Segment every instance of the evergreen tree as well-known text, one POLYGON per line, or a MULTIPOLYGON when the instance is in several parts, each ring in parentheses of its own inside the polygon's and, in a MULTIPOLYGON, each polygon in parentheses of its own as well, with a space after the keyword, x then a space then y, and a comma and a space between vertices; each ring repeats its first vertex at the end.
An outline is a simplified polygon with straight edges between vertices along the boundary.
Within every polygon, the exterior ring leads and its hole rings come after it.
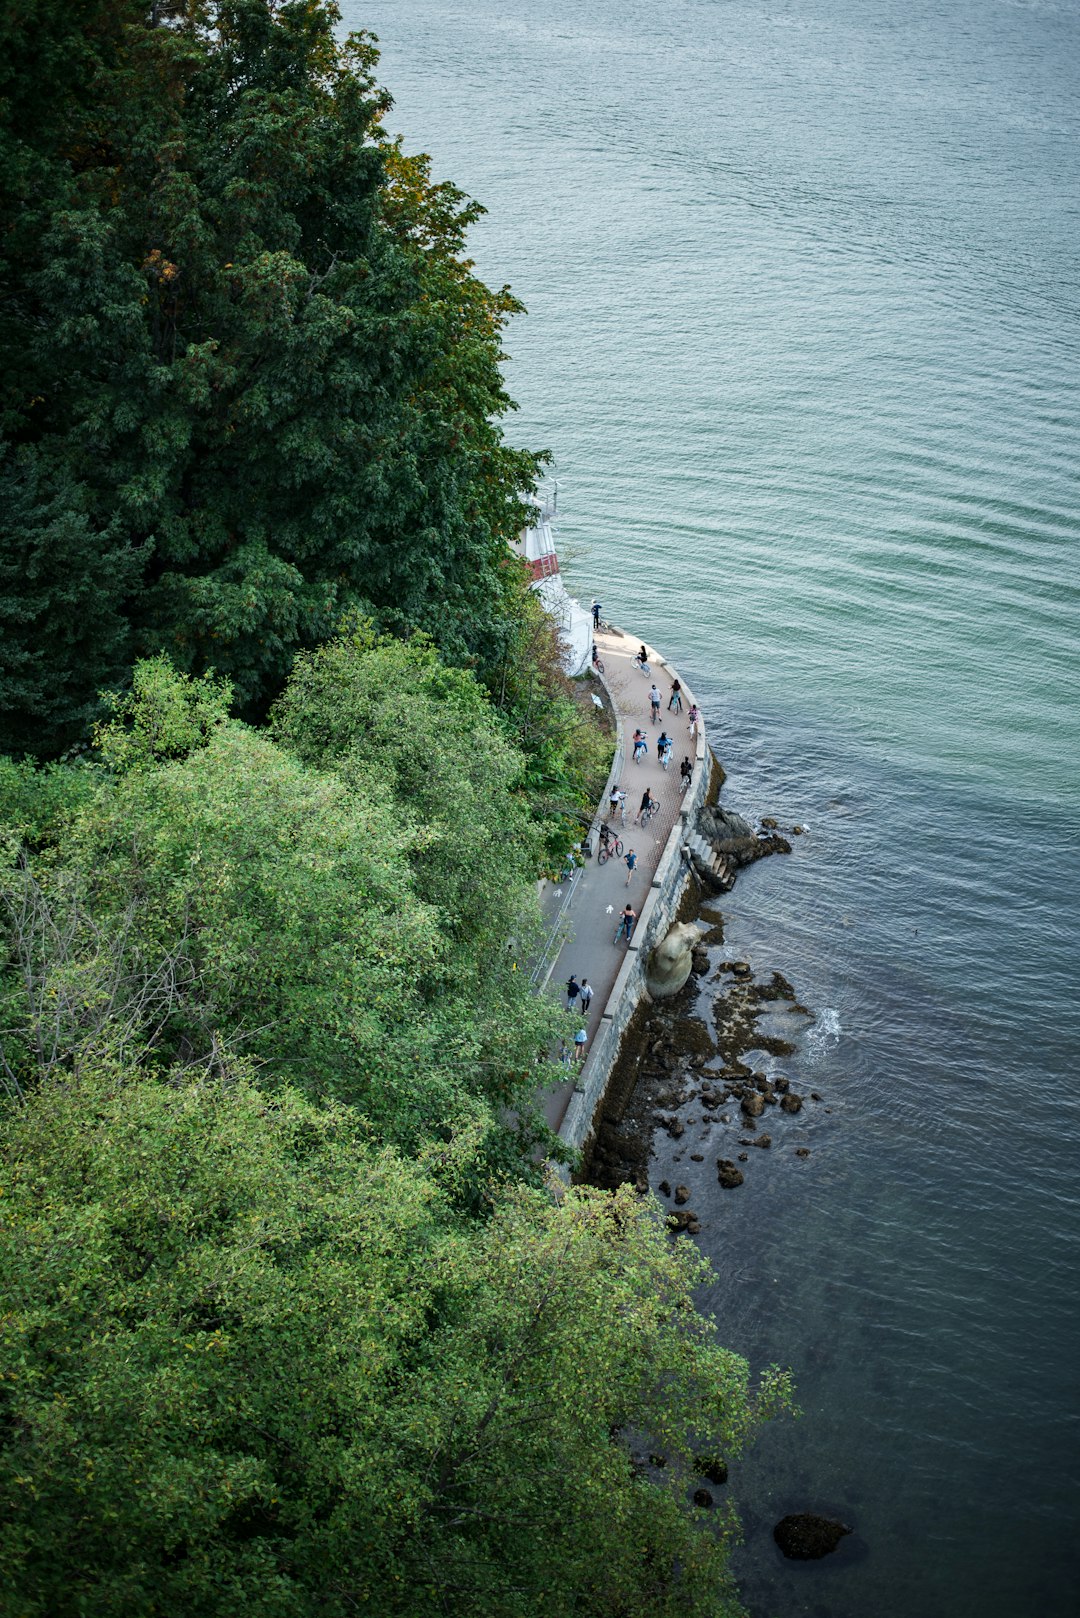
POLYGON ((55 643, 50 665, 23 664, 22 684, 2 693, 10 737, 44 754, 64 744, 71 727, 43 725, 50 681, 61 683, 83 715, 116 654, 166 650, 179 667, 228 675, 246 714, 259 714, 281 687, 297 648, 324 640, 345 609, 360 606, 387 627, 424 628, 456 659, 479 654, 504 603, 499 578, 537 458, 504 445, 496 420, 509 406, 499 370, 500 332, 515 302, 482 286, 463 255, 465 230, 478 211, 451 186, 432 184, 425 159, 404 157, 382 130, 388 99, 375 83, 376 49, 362 34, 338 41, 336 8, 319 0, 197 0, 178 8, 86 3, 70 21, 39 0, 39 19, 72 46, 74 62, 46 97, 42 124, 28 117, 38 69, 18 48, 9 67, 0 177, 16 228, 7 244, 0 332, 7 348, 1 419, 9 441, 39 453, 8 460, 19 486, 19 525, 39 534, 64 502, 81 516, 84 543, 66 589, 38 582, 17 613, 55 643), (116 575, 106 600, 128 633, 64 646, 72 588, 91 593, 102 570, 116 575))

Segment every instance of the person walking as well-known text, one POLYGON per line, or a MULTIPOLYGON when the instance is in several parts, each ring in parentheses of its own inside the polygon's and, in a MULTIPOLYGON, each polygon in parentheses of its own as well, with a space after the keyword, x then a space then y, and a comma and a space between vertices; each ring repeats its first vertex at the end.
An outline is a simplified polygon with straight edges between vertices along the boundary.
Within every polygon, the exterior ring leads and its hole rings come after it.
POLYGON ((574 1009, 578 1000, 580 993, 580 986, 575 975, 571 974, 566 986, 567 1008, 568 1012, 574 1009))
POLYGON ((651 710, 651 717, 654 724, 659 722, 659 717, 662 698, 659 690, 655 683, 651 686, 649 695, 651 710))
POLYGON ((675 678, 672 684, 668 705, 668 709, 680 714, 682 705, 682 690, 681 683, 678 678, 675 678))
POLYGON ((648 754, 648 745, 645 733, 639 727, 633 734, 633 762, 637 763, 648 754))
POLYGON ((579 997, 582 1014, 587 1018, 594 992, 587 978, 583 976, 580 984, 579 997))
POLYGON ((635 851, 631 848, 624 857, 624 863, 626 864, 628 873, 625 885, 629 887, 637 862, 637 856, 635 851))
POLYGON ((670 764, 673 748, 673 744, 666 732, 662 732, 657 744, 658 754, 658 760, 665 772, 670 764))
POLYGON ((653 802, 650 790, 647 786, 642 796, 637 814, 634 819, 634 825, 644 825, 645 822, 642 817, 651 815, 653 802))
POLYGON ((575 1053, 579 1062, 584 1063, 586 1055, 586 1045, 588 1037, 586 1028, 580 1027, 574 1037, 574 1041, 575 1053))
POLYGON ((700 718, 699 710, 696 704, 692 704, 688 712, 688 729, 691 737, 696 736, 700 718))
POLYGON ((621 914, 615 937, 616 943, 620 936, 624 934, 627 942, 629 942, 637 919, 637 915, 628 900, 621 914))
POLYGON ((617 783, 613 783, 609 792, 607 814, 605 818, 614 820, 619 811, 622 797, 621 789, 617 783))

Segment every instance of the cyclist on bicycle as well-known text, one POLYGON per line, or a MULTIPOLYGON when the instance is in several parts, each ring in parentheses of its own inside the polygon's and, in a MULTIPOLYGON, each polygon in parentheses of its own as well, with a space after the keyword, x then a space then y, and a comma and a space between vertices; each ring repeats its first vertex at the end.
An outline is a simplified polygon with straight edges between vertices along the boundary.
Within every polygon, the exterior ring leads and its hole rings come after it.
POLYGON ((616 936, 616 942, 620 935, 625 932, 626 941, 629 942, 637 919, 637 914, 628 901, 621 914, 616 936))
POLYGON ((606 822, 600 824, 599 831, 599 841, 600 849, 605 851, 608 849, 611 839, 611 831, 606 822))
POLYGON ((693 773, 693 764, 688 756, 684 756, 680 766, 680 769, 683 791, 689 786, 693 773))
POLYGON ((641 800, 637 817, 638 823, 644 826, 652 815, 654 815, 659 807, 658 801, 652 797, 650 790, 646 788, 641 800))
POLYGON ((665 771, 670 763, 673 747, 672 741, 668 736, 666 732, 662 732, 657 744, 657 757, 665 771))

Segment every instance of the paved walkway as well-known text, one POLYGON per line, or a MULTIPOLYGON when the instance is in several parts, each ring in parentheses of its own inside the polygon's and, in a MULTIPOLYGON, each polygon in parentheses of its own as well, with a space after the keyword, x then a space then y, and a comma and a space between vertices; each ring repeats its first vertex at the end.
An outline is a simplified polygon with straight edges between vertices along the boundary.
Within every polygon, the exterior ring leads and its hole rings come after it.
MULTIPOLYGON (((624 957, 625 943, 612 943, 620 912, 628 899, 639 914, 682 803, 680 765, 684 755, 694 759, 696 741, 689 736, 686 713, 691 700, 684 690, 682 713, 668 710, 672 676, 661 669, 653 648, 649 646, 651 678, 642 674, 632 660, 642 642, 614 630, 597 634, 596 643, 605 668, 604 677, 617 718, 623 759, 619 780, 626 793, 624 820, 613 827, 626 852, 633 848, 639 859, 628 886, 625 861, 613 858, 600 867, 594 853, 576 878, 572 899, 562 916, 567 937, 552 967, 547 990, 565 1000, 565 985, 571 974, 587 978, 595 993, 585 1025, 591 1040, 600 1021, 624 957), (635 823, 646 786, 661 805, 645 829, 635 823), (660 767, 656 743, 664 730, 673 741, 672 762, 667 772, 660 767), (637 727, 647 734, 648 756, 636 765, 632 760, 632 735, 637 727), (654 679, 662 697, 659 724, 652 723, 649 694, 654 679)), ((544 1095, 545 1113, 550 1126, 559 1130, 577 1077, 576 1073, 544 1095)), ((544 913, 554 919, 566 898, 564 890, 549 887, 540 900, 544 913)), ((595 819, 591 843, 597 848, 597 828, 609 809, 605 800, 595 819)))

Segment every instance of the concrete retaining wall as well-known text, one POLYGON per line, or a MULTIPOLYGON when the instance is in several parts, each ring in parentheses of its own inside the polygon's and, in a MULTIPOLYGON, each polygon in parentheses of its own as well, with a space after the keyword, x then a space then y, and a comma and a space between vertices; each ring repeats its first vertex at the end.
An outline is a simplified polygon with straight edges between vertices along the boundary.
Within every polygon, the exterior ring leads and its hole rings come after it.
MULTIPOLYGON (((652 949, 674 920, 691 873, 682 851, 693 818, 706 799, 712 774, 712 760, 703 727, 699 722, 693 777, 666 843, 623 962, 591 1044, 590 1053, 559 1130, 560 1137, 573 1148, 584 1149, 594 1130, 620 1049, 622 1037, 645 992, 645 964, 652 949)), ((665 660, 653 659, 672 681, 677 673, 665 660)), ((683 695, 687 708, 696 700, 683 683, 683 695)), ((620 721, 620 752, 623 747, 620 721)))

